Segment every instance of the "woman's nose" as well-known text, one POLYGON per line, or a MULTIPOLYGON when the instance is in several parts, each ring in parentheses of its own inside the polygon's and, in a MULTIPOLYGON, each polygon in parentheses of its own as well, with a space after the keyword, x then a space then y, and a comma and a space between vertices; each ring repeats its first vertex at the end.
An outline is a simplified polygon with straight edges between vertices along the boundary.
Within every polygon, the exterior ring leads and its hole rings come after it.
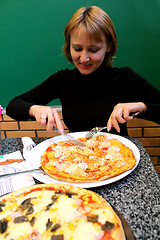
POLYGON ((85 51, 84 50, 81 54, 80 59, 82 62, 88 62, 89 60, 89 54, 85 51))

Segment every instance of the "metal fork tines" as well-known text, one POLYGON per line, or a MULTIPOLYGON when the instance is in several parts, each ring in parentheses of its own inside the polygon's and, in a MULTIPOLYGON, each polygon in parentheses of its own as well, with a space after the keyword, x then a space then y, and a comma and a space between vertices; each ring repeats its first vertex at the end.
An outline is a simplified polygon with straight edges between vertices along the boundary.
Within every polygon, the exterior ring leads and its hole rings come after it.
POLYGON ((90 130, 85 136, 86 139, 87 137, 87 139, 92 137, 94 135, 103 130, 107 128, 107 126, 105 127, 96 127, 90 130))

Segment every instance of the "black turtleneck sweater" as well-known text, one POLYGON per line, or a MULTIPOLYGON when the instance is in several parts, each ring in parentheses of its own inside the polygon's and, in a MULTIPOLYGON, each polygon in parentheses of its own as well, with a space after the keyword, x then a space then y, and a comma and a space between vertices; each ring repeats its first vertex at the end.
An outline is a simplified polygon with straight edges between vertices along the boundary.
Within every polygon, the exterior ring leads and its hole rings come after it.
MULTIPOLYGON (((145 114, 140 116, 141 118, 153 121, 160 124, 160 92, 156 89, 148 82, 129 68, 109 68, 102 64, 100 68, 88 75, 83 75, 76 69, 70 70, 68 69, 62 70, 50 76, 48 79, 38 86, 23 94, 16 97, 12 100, 9 103, 6 110, 9 116, 17 120, 26 120, 31 118, 28 113, 31 106, 34 105, 45 105, 57 98, 60 99, 62 106, 63 118, 66 125, 72 132, 89 130, 96 126, 106 126, 109 117, 115 105, 119 103, 134 102, 143 102, 147 105, 147 110, 145 114)), ((120 125, 121 135, 127 135, 127 131, 126 124, 120 125)), ((116 129, 112 129, 111 133, 117 133, 116 129)))

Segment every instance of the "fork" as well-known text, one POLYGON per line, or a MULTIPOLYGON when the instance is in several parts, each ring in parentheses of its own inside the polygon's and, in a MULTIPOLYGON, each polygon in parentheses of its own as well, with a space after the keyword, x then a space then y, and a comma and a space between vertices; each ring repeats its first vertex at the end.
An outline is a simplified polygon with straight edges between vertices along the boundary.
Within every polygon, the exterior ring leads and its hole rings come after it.
POLYGON ((103 130, 107 128, 107 126, 105 127, 96 127, 90 130, 85 136, 86 139, 87 137, 87 139, 92 137, 94 135, 103 130))
MULTIPOLYGON (((87 139, 92 137, 92 136, 105 129, 107 129, 107 125, 106 127, 95 127, 88 132, 85 136, 86 139, 87 137, 87 139)), ((139 114, 138 110, 137 112, 134 112, 129 115, 134 117, 139 114)))

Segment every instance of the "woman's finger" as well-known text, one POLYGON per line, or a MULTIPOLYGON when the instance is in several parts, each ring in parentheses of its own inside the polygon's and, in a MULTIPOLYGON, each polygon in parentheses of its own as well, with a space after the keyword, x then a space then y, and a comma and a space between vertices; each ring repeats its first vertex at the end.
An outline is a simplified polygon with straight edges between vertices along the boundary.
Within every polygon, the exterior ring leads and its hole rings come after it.
POLYGON ((118 132, 120 132, 119 123, 115 117, 115 113, 114 110, 111 114, 107 124, 107 130, 110 131, 113 126, 118 132))
POLYGON ((110 131, 112 127, 111 119, 110 117, 107 123, 107 131, 109 132, 110 131))
POLYGON ((123 124, 123 123, 127 122, 126 121, 123 116, 123 108, 119 107, 115 110, 114 111, 112 117, 113 115, 113 122, 115 118, 117 120, 115 121, 119 121, 118 122, 123 124))
POLYGON ((120 130, 119 123, 116 118, 112 118, 114 119, 111 119, 112 123, 112 127, 114 127, 120 134, 120 130))
POLYGON ((54 113, 54 121, 55 125, 61 133, 62 132, 64 131, 64 130, 62 122, 58 113, 56 109, 53 109, 52 112, 53 115, 54 113))
POLYGON ((46 106, 33 105, 30 109, 30 115, 35 117, 37 122, 42 125, 45 126, 46 124, 46 130, 49 131, 53 130, 54 126, 56 126, 60 132, 63 132, 64 130, 60 117, 56 109, 46 106))
POLYGON ((48 113, 47 119, 47 123, 46 130, 49 131, 53 130, 53 129, 55 125, 55 119, 53 114, 52 113, 48 113))

